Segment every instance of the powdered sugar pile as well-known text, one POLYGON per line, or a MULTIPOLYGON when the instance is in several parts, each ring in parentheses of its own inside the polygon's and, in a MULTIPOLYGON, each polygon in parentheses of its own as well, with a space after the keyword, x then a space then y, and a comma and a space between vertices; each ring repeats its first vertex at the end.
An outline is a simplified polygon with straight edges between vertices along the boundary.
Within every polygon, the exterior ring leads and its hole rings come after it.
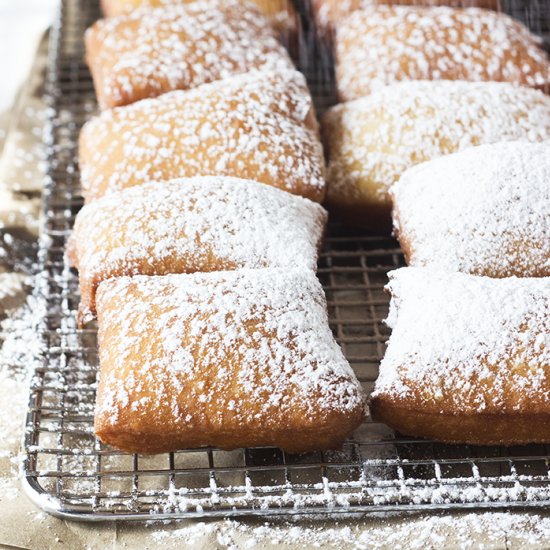
POLYGON ((363 395, 358 382, 329 328, 323 290, 314 273, 308 270, 244 270, 203 274, 124 278, 105 282, 98 289, 97 302, 99 325, 101 372, 96 415, 100 423, 115 425, 130 406, 134 424, 147 416, 149 423, 159 421, 159 429, 173 433, 179 429, 208 425, 215 427, 225 422, 251 430, 279 430, 289 416, 295 418, 299 408, 304 425, 321 422, 326 414, 334 410, 354 412, 362 405, 363 395))
POLYGON ((391 272, 389 286, 392 296, 388 323, 393 329, 386 354, 380 366, 380 373, 373 396, 388 395, 402 399, 413 396, 421 401, 428 410, 438 411, 442 405, 462 413, 508 413, 514 411, 527 414, 548 406, 550 395, 550 279, 496 279, 410 267, 391 272))
POLYGON ((378 200, 389 202, 388 189, 407 168, 424 161, 473 146, 501 141, 524 140, 535 142, 550 139, 550 97, 538 91, 505 83, 445 81, 417 81, 395 84, 364 98, 338 105, 326 113, 324 120, 324 130, 329 148, 330 163, 328 170, 328 198, 334 202, 366 196, 378 196, 378 200))
POLYGON ((100 20, 86 32, 87 59, 91 67, 99 103, 102 108, 127 104, 143 98, 156 96, 171 90, 192 88, 198 85, 255 69, 281 71, 294 67, 283 46, 278 42, 270 25, 253 4, 239 0, 210 0, 196 2, 186 5, 173 5, 153 10, 139 9, 128 15, 100 20))
POLYGON ((295 70, 276 73, 262 73, 257 71, 220 82, 204 85, 193 90, 172 92, 155 99, 145 100, 124 108, 107 111, 84 126, 80 142, 80 160, 83 191, 88 201, 124 187, 177 177, 214 174, 241 177, 259 181, 320 202, 324 194, 324 158, 312 109, 312 101, 303 75, 295 70))
POLYGON ((392 189, 395 208, 394 220, 401 242, 408 253, 410 264, 418 266, 433 265, 449 271, 460 271, 496 277, 517 276, 550 276, 550 143, 534 144, 523 142, 511 142, 473 148, 428 162, 408 170, 392 189))
POLYGON ((317 255, 326 220, 326 211, 317 203, 253 181, 234 178, 209 176, 147 184, 108 195, 84 207, 78 214, 70 247, 76 252, 74 262, 80 273, 81 303, 85 309, 93 308, 93 295, 97 284, 102 280, 116 275, 185 273, 235 269, 241 267, 257 268, 270 267, 301 267, 316 270, 317 255))
POLYGON ((336 27, 337 84, 340 97, 345 101, 364 96, 385 86, 401 80, 436 80, 501 81, 537 87, 550 83, 550 61, 541 46, 541 41, 518 21, 504 14, 476 8, 456 9, 447 7, 377 6, 355 12, 336 27))

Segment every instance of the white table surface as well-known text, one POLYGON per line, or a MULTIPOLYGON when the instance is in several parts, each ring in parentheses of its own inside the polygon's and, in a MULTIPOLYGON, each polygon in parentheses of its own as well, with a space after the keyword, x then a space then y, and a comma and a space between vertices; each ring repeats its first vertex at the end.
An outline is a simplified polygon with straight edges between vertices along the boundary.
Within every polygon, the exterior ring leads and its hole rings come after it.
POLYGON ((58 0, 0 0, 0 73, 1 77, 0 94, 0 113, 7 111, 13 103, 17 92, 22 84, 29 71, 40 37, 53 19, 58 5, 58 0))

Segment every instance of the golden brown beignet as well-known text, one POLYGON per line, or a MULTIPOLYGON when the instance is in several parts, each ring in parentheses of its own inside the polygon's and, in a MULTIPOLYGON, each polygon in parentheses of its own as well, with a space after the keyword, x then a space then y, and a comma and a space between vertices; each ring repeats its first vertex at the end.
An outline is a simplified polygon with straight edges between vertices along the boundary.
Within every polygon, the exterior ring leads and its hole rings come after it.
POLYGON ((85 34, 86 58, 92 74, 99 104, 102 109, 129 104, 144 98, 155 97, 172 90, 193 88, 199 85, 256 69, 278 71, 292 69, 293 65, 286 51, 276 38, 273 29, 252 3, 235 0, 207 0, 184 5, 174 5, 163 8, 137 10, 127 15, 97 21, 85 34))
POLYGON ((394 227, 409 265, 438 267, 447 271, 458 271, 493 277, 550 277, 550 143, 504 142, 497 144, 480 146, 424 163, 408 170, 392 188, 394 227))
POLYGON ((337 448, 362 421, 364 414, 364 393, 329 329, 323 290, 312 270, 243 269, 237 271, 155 277, 137 276, 109 280, 99 286, 97 297, 99 331, 100 373, 95 420, 95 433, 105 443, 125 451, 152 453, 205 446, 227 449, 254 446, 277 446, 291 453, 337 448))
POLYGON ((473 146, 501 141, 524 140, 535 142, 550 139, 550 98, 539 91, 506 83, 445 81, 410 81, 389 86, 364 98, 335 106, 326 113, 323 120, 323 134, 329 157, 327 203, 330 211, 348 220, 353 219, 362 225, 373 227, 390 226, 391 199, 388 191, 405 170, 419 163, 473 146))
POLYGON ((388 5, 408 5, 429 7, 432 6, 446 6, 458 8, 466 8, 475 7, 496 10, 500 9, 500 0, 310 0, 314 19, 318 30, 323 38, 331 38, 331 35, 340 20, 344 19, 356 10, 372 8, 381 4, 388 5))
MULTIPOLYGON (((250 0, 269 21, 274 28, 281 33, 285 34, 290 30, 296 30, 298 16, 291 0, 250 0)), ((103 12, 107 17, 122 15, 142 7, 156 8, 170 5, 185 4, 189 4, 198 0, 101 0, 101 4, 103 12)))
POLYGON ((483 445, 509 445, 550 442, 550 278, 528 279, 495 279, 421 268, 404 268, 390 273, 389 289, 393 296, 388 323, 393 329, 371 400, 371 411, 374 419, 385 423, 403 434, 436 439, 444 442, 483 445))
POLYGON ((81 301, 79 310, 81 322, 89 321, 95 312, 95 290, 102 280, 125 275, 157 275, 252 268, 288 268, 299 267, 316 270, 318 252, 326 220, 326 211, 317 203, 253 181, 227 177, 206 176, 165 182, 155 182, 113 193, 87 205, 78 213, 68 252, 71 262, 79 271, 81 301))
POLYGON ((501 81, 544 89, 550 82, 550 60, 542 48, 542 41, 519 22, 504 14, 475 8, 461 9, 442 7, 425 8, 413 6, 377 6, 355 12, 337 25, 335 41, 337 89, 342 102, 368 95, 386 85, 405 80, 440 80, 501 81))
POLYGON ((83 193, 86 200, 91 201, 113 191, 149 182, 201 175, 223 175, 255 180, 319 202, 324 198, 324 159, 311 99, 304 76, 296 71, 265 73, 257 71, 187 91, 177 91, 125 107, 106 111, 86 124, 81 132, 79 152, 83 193))

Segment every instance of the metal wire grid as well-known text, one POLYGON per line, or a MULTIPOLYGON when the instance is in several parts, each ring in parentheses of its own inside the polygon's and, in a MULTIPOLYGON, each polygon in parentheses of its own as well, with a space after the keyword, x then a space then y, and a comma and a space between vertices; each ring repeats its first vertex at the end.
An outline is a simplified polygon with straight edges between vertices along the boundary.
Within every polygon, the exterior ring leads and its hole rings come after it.
MULTIPOLYGON (((65 244, 75 216, 81 205, 77 159, 77 139, 80 126, 96 108, 91 80, 83 60, 82 37, 84 29, 99 15, 96 3, 83 0, 63 0, 59 19, 52 30, 48 95, 52 109, 49 176, 44 195, 46 237, 40 251, 42 270, 39 287, 46 301, 46 314, 39 327, 44 346, 32 383, 26 435, 25 485, 31 498, 47 511, 67 518, 89 520, 166 518, 212 516, 358 512, 447 508, 548 505, 550 501, 550 454, 548 446, 538 445, 517 448, 454 446, 400 437, 383 425, 366 421, 340 451, 293 456, 272 448, 245 449, 229 452, 212 449, 197 449, 152 456, 139 456, 115 451, 99 443, 92 434, 97 368, 95 329, 77 330, 74 320, 79 300, 77 278, 64 260, 65 244)), ((382 322, 387 313, 388 299, 383 290, 387 272, 403 264, 396 242, 387 237, 338 234, 333 227, 321 257, 318 272, 325 289, 334 333, 367 392, 371 390, 389 331, 382 322)), ((313 83, 315 97, 331 98, 323 76, 313 83)))

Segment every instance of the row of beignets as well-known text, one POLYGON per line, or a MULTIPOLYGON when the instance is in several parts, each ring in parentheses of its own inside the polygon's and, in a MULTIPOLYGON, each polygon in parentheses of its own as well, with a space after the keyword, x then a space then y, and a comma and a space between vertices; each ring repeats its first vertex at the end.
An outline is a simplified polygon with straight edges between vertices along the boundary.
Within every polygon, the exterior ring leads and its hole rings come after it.
MULTIPOLYGON (((205 172, 233 176, 244 176, 321 201, 324 193, 323 164, 311 103, 303 77, 285 67, 267 74, 258 72, 227 80, 204 84, 194 90, 169 93, 158 98, 138 102, 133 106, 107 111, 86 127, 81 142, 83 181, 87 202, 114 191, 122 197, 132 190, 117 192, 121 189, 145 183, 151 180, 165 180, 180 176, 199 175, 205 172), (226 94, 229 98, 227 103, 222 102, 226 94), (292 93, 285 93, 289 89, 292 93)), ((354 184, 342 185, 344 194, 351 192, 351 198, 343 210, 345 215, 357 211, 363 222, 367 216, 371 223, 388 223, 388 191, 391 185, 407 167, 421 161, 473 145, 520 138, 536 141, 548 139, 549 115, 548 99, 539 92, 506 84, 451 82, 413 82, 395 85, 379 93, 380 113, 362 125, 363 135, 351 140, 346 135, 341 139, 351 153, 361 152, 343 171, 350 182, 362 172, 361 162, 374 162, 385 175, 376 182, 383 190, 375 194, 374 208, 367 210, 354 190, 354 184), (402 148, 410 152, 410 162, 399 157, 402 148), (381 143, 380 149, 369 150, 369 141, 374 144, 381 143), (456 104, 460 107, 458 120, 454 111, 456 104), (385 133, 390 137, 384 141, 380 136, 385 133), (406 102, 411 94, 414 98, 410 104, 406 102), (393 178, 388 176, 392 171, 396 174, 393 178), (409 92, 417 90, 416 96, 409 92)), ((223 243, 231 244, 233 253, 252 234, 265 247, 271 246, 247 225, 235 229, 235 222, 213 232, 212 236, 217 245, 211 250, 211 242, 201 242, 201 235, 205 228, 215 224, 220 214, 209 214, 209 197, 193 221, 199 225, 188 225, 195 240, 177 232, 177 225, 149 223, 149 216, 155 223, 157 218, 155 209, 156 199, 155 185, 151 183, 149 191, 134 190, 134 198, 139 196, 139 212, 121 197, 113 201, 105 199, 105 219, 116 220, 114 224, 124 236, 120 245, 109 246, 113 233, 99 221, 102 216, 100 207, 94 212, 92 203, 83 210, 90 213, 80 230, 82 234, 107 244, 105 253, 101 246, 84 250, 79 252, 86 261, 75 260, 81 271, 83 294, 82 314, 88 317, 93 310, 95 290, 102 280, 128 273, 164 273, 192 271, 212 260, 213 249, 215 269, 225 269, 249 265, 245 261, 240 263, 224 249, 223 243), (154 236, 159 231, 168 237, 159 243, 154 236), (226 240, 227 226, 235 239, 226 240), (116 201, 127 206, 118 211, 116 201)), ((304 450, 337 445, 361 419, 359 394, 353 389, 354 398, 348 402, 347 416, 341 414, 344 409, 325 420, 332 431, 330 436, 319 429, 319 439, 304 438, 304 447, 293 447, 293 441, 274 438, 274 424, 269 424, 263 416, 266 431, 257 432, 259 426, 254 426, 254 436, 245 428, 242 432, 243 439, 235 439, 237 415, 231 416, 233 424, 225 415, 211 434, 214 439, 205 440, 204 427, 213 412, 221 403, 213 398, 213 393, 207 400, 215 405, 193 422, 189 419, 189 432, 182 428, 186 425, 172 412, 182 410, 183 404, 175 399, 169 412, 164 406, 154 412, 162 418, 169 418, 173 429, 166 437, 159 433, 160 425, 148 426, 150 440, 140 442, 141 449, 150 451, 167 449, 166 442, 171 441, 172 447, 202 444, 199 435, 203 432, 203 443, 215 444, 229 446, 264 444, 267 430, 268 444, 277 444, 288 450, 304 450), (221 436, 224 426, 230 429, 229 438, 233 443, 225 443, 221 436), (161 439, 165 447, 158 446, 161 439), (341 433, 336 437, 339 427, 341 433)), ((126 378, 127 372, 121 379, 111 372, 106 378, 111 388, 118 388, 117 399, 103 402, 109 403, 101 420, 103 431, 97 431, 114 444, 130 450, 137 449, 128 446, 130 440, 136 443, 139 421, 137 416, 123 414, 124 420, 119 419, 113 408, 115 404, 125 403, 137 396, 134 378, 126 378), (116 417, 114 429, 109 429, 109 421, 116 417), (132 426, 126 431, 124 426, 132 426)), ((493 241, 499 245, 486 252, 486 257, 495 259, 491 252, 499 253, 511 265, 517 267, 515 261, 522 255, 518 250, 518 243, 523 244, 524 234, 518 231, 520 224, 512 225, 512 236, 508 234, 512 217, 504 218, 493 241), (517 248, 507 249, 507 244, 511 243, 517 248)), ((290 251, 296 236, 307 225, 289 216, 290 231, 284 238, 272 227, 276 225, 260 207, 256 213, 267 218, 266 230, 272 229, 275 238, 290 251)), ((184 198, 184 180, 166 185, 171 188, 164 200, 182 206, 186 215, 194 210, 184 198)), ((395 424, 399 416, 396 408, 389 407, 389 414, 384 416, 384 407, 375 405, 381 402, 381 391, 375 397, 373 410, 391 425, 406 432, 406 425, 395 424)), ((125 291, 138 279, 129 279, 116 292, 130 294, 128 308, 132 311, 145 307, 140 298, 136 300, 134 291, 125 291)), ((374 94, 364 99, 337 107, 332 112, 349 108, 349 125, 361 120, 355 103, 376 99, 374 94)), ((345 134, 345 125, 340 121, 333 128, 325 122, 325 132, 330 152, 332 140, 340 139, 340 134, 345 134)), ((106 302, 104 306, 106 313, 103 317, 99 310, 101 338, 101 318, 106 324, 115 319, 120 306, 112 310, 106 302)), ((131 330, 139 334, 148 332, 150 328, 156 326, 151 319, 142 319, 139 325, 134 325, 131 330)), ((453 304, 443 293, 434 297, 444 313, 453 304)), ((168 365, 172 359, 163 344, 158 348, 159 363, 168 365)), ((102 372, 113 371, 116 358, 105 351, 109 358, 102 361, 102 372)), ((230 219, 246 211, 238 201, 229 204, 230 219)), ((329 197, 333 189, 338 189, 338 182, 329 169, 329 197)), ((127 353, 136 368, 132 355, 142 353, 142 342, 137 340, 138 346, 127 353)), ((165 280, 167 296, 178 295, 172 282, 165 280)), ((307 250, 311 251, 318 242, 318 233, 312 232, 307 250)), ((473 423, 483 423, 485 418, 478 409, 470 419, 473 423)), ((513 430, 505 442, 525 442, 513 430)), ((421 277, 437 280, 440 275, 425 270, 421 277)), ((423 433, 416 426, 416 435, 436 435, 445 440, 445 433, 423 433)), ((252 267, 257 267, 265 250, 251 259, 252 267)), ((340 392, 350 388, 350 379, 345 378, 345 383, 338 388, 340 392)), ((285 416, 297 422, 292 410, 286 409, 285 416)), ((156 316, 163 317, 164 308, 153 308, 156 316)), ((458 229, 451 225, 448 230, 451 240, 458 229)), ((322 413, 320 406, 317 416, 310 416, 312 426, 322 413)), ((206 400, 207 396, 195 391, 194 398, 206 400)), ((484 435, 475 440, 470 437, 471 442, 484 443, 484 435)), ((460 416, 460 409, 449 410, 449 414, 460 416)), ((548 307, 540 299, 535 308, 548 307)), ((272 189, 272 193, 284 195, 287 202, 290 196, 272 189)), ((148 407, 152 407, 155 399, 149 395, 148 407)), ((544 231, 542 231, 542 254, 544 258, 544 231)), ((534 217, 545 210, 534 208, 534 217)), ((468 255, 477 255, 475 244, 468 255)), ((464 220, 459 220, 458 231, 462 230, 464 220)), ((322 334, 326 333, 319 323, 317 330, 322 334)), ((152 328, 152 334, 160 335, 159 330, 152 328)), ((532 265, 529 257, 522 265, 532 265)), ((252 368, 255 363, 249 363, 242 368, 252 368)), ((139 379, 141 391, 146 381, 139 379)), ((392 394, 388 402, 392 404, 396 394, 392 394)), ((406 234, 403 230, 401 241, 405 243, 406 234)), ((153 91, 152 95, 158 95, 154 86, 149 86, 153 91)), ((205 344, 198 344, 203 355, 205 344)), ((250 272, 246 277, 256 277, 255 272, 250 272)), ((171 311, 175 304, 169 304, 166 309, 171 311)), ((163 391, 174 384, 162 385, 163 391)), ((541 332, 541 323, 533 328, 541 332)), ((230 349, 224 345, 224 349, 231 357, 230 349)), ((206 82, 217 79, 208 75, 206 82)), ((225 181, 229 186, 236 185, 233 181, 225 181)), ((491 213, 491 199, 486 212, 491 213)), ((200 333, 200 329, 193 325, 195 333, 200 333)), ((312 258, 307 251, 302 257, 312 258)), ((239 65, 235 72, 244 72, 239 65)), ((494 441, 485 437, 486 444, 494 441)), ((439 262, 435 253, 433 263, 439 262)), ((435 209, 439 205, 435 195, 435 209)), ((414 250, 415 242, 412 238, 411 246, 414 250)), ((237 422, 244 422, 241 414, 237 422)), ((475 25, 475 19, 470 19, 470 24, 475 25)), ((415 288, 410 286, 410 292, 415 293, 415 288)), ((310 223, 308 231, 316 225, 310 223)), ((260 194, 266 192, 262 185, 260 194)), ((83 239, 75 238, 73 244, 83 239)), ((213 205, 212 212, 219 212, 213 205)), ((439 412, 444 418, 443 407, 439 412)), ((173 216, 173 210, 165 215, 173 216)), ((465 376, 466 380, 471 383, 472 379, 465 376)), ((193 193, 201 192, 194 187, 193 193)), ((328 113, 326 120, 334 115, 328 113)), ((194 181, 194 186, 203 184, 194 181)), ((534 362, 541 358, 535 355, 534 362)), ((440 228, 435 224, 434 232, 440 228)), ((219 180, 211 185, 218 186, 219 180)), ((127 320, 127 312, 122 318, 127 320)), ((233 374, 238 376, 238 368, 233 374)), ((315 407, 312 401, 308 406, 315 407)), ((79 247, 74 244, 73 251, 79 247)), ((535 245, 530 250, 537 250, 535 245)))
POLYGON ((393 226, 410 266, 389 274, 391 336, 370 401, 372 417, 405 434, 456 443, 508 445, 550 441, 550 183, 550 98, 534 88, 549 89, 550 63, 538 40, 519 23, 506 16, 475 9, 396 7, 366 7, 361 1, 340 3, 339 8, 319 0, 315 4, 327 4, 322 37, 334 51, 338 96, 347 102, 330 109, 323 119, 323 135, 329 158, 327 203, 331 213, 374 229, 387 227, 393 210, 393 226), (342 20, 337 11, 355 12, 342 20))
POLYGON ((394 226, 410 267, 391 272, 388 288, 392 295, 388 324, 393 329, 370 403, 372 416, 402 433, 450 442, 510 445, 550 441, 550 144, 550 143, 506 142, 476 147, 430 161, 408 170, 392 189, 394 200, 394 226))
POLYGON ((80 159, 85 205, 78 215, 68 249, 69 260, 79 270, 81 297, 79 316, 82 324, 97 315, 100 370, 94 431, 103 442, 127 451, 153 453, 208 445, 226 449, 253 446, 277 446, 290 452, 337 448, 365 418, 365 394, 330 331, 325 296, 314 272, 327 214, 319 203, 324 195, 324 161, 317 123, 304 77, 295 70, 264 19, 247 3, 209 1, 157 10, 145 10, 97 23, 87 36, 88 55, 102 106, 133 103, 104 111, 85 125, 80 138, 80 159), (103 55, 111 47, 124 54, 103 55))
POLYGON ((505 14, 476 8, 397 6, 366 6, 359 1, 350 3, 348 17, 337 17, 334 23, 334 52, 338 95, 344 103, 329 110, 323 120, 323 133, 328 155, 328 208, 337 215, 373 229, 389 227, 391 200, 389 189, 409 166, 476 145, 512 140, 544 141, 550 138, 550 97, 534 89, 547 90, 550 83, 550 59, 541 46, 541 40, 520 23, 505 14))
MULTIPOLYGON (((184 0, 156 1, 120 2, 126 11, 139 5, 168 4, 164 9, 134 10, 127 15, 99 21, 86 33, 87 54, 100 104, 105 107, 127 104, 176 90, 186 90, 150 103, 138 103, 133 110, 108 111, 84 132, 81 144, 81 160, 86 197, 101 195, 107 186, 121 187, 123 178, 131 185, 152 179, 170 178, 208 173, 253 178, 320 201, 324 198, 323 161, 317 139, 299 126, 289 126, 288 142, 281 142, 278 127, 297 118, 309 116, 311 133, 316 131, 314 111, 303 104, 288 105, 275 115, 260 111, 258 98, 270 93, 272 105, 281 100, 281 92, 305 88, 303 77, 293 73, 293 64, 268 24, 251 5, 234 0, 205 4, 184 0), (293 158, 286 150, 301 146, 299 167, 289 165, 278 181, 273 179, 273 158, 293 158), (253 70, 273 73, 269 82, 248 74, 226 90, 225 77, 253 70), (252 166, 245 175, 234 159, 242 160, 244 146, 252 166), (156 139, 161 139, 164 156, 149 157, 156 139), (252 154, 254 139, 245 139, 253 129, 263 144, 252 154), (273 151, 273 156, 259 156, 259 150, 273 151), (242 119, 256 121, 251 130, 242 119), (186 124, 173 126, 179 115, 186 124), (286 72, 286 82, 275 83, 286 72), (215 147, 221 143, 225 156, 215 147), (212 82, 211 87, 195 87, 212 82)), ((537 141, 550 139, 550 97, 519 85, 545 89, 550 82, 550 63, 537 38, 521 24, 505 14, 474 8, 363 5, 360 1, 341 8, 349 14, 335 23, 336 76, 339 96, 347 102, 330 109, 323 119, 323 136, 328 155, 328 207, 335 217, 379 231, 389 228, 391 203, 388 189, 411 165, 475 145, 518 139, 537 141)))

